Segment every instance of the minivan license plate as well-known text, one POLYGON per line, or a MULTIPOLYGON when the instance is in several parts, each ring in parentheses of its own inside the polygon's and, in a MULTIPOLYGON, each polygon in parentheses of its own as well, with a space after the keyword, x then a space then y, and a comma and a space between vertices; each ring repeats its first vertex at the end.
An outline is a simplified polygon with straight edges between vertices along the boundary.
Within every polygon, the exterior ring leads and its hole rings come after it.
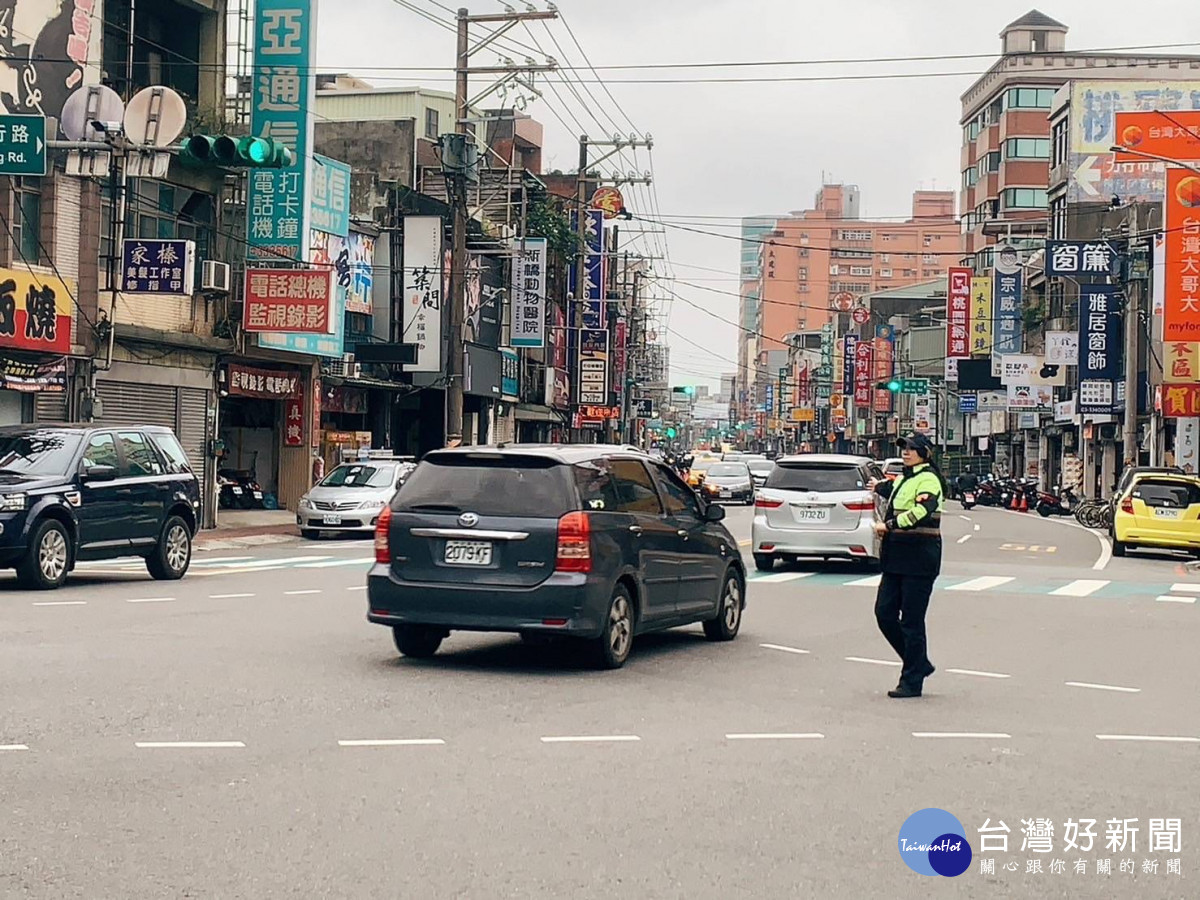
POLYGON ((829 521, 829 512, 828 508, 815 506, 793 506, 793 513, 794 519, 799 523, 804 523, 808 522, 817 523, 823 523, 829 521))
POLYGON ((446 541, 444 553, 444 562, 451 565, 470 566, 487 566, 491 564, 492 558, 492 544, 488 542, 466 541, 446 541))

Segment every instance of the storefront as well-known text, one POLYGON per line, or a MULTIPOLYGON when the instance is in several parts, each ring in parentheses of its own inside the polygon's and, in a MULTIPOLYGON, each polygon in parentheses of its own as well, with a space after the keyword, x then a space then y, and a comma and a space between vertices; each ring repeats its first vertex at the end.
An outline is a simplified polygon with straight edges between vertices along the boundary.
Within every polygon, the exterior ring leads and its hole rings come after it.
POLYGON ((25 268, 0 268, 0 420, 0 424, 10 425, 38 421, 62 421, 68 417, 67 388, 68 368, 67 355, 71 352, 74 317, 72 298, 77 295, 74 281, 65 282, 47 273, 36 274, 25 268))
POLYGON ((67 420, 67 361, 65 357, 52 358, 47 361, 39 361, 36 357, 14 354, 0 358, 0 425, 14 425, 38 421, 63 421, 67 420))

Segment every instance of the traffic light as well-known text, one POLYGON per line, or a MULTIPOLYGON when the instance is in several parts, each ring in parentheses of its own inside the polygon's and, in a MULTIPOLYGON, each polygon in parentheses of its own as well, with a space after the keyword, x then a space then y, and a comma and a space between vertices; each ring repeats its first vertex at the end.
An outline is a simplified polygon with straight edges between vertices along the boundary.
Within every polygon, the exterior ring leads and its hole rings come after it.
POLYGON ((886 390, 893 393, 899 392, 903 385, 901 379, 894 377, 886 382, 880 382, 875 386, 880 390, 886 390))
POLYGON ((196 134, 188 137, 184 142, 179 158, 183 163, 196 167, 287 168, 293 164, 294 157, 292 150, 275 139, 249 136, 239 137, 196 134))
POLYGON ((674 439, 677 435, 676 429, 672 426, 668 426, 666 430, 666 434, 669 439, 674 439))
POLYGON ((693 397, 695 394, 695 387, 690 385, 678 386, 672 388, 672 391, 676 393, 681 393, 689 397, 693 397))

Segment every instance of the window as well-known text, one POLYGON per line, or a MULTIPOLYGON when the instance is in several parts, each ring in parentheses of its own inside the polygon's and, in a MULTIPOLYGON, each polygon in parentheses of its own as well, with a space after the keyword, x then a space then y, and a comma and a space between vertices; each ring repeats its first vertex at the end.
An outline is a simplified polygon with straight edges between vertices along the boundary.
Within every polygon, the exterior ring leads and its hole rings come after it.
POLYGON ((41 262, 40 243, 41 215, 41 197, 40 178, 13 177, 14 194, 13 199, 13 214, 10 218, 14 241, 13 253, 26 263, 36 265, 41 262))
POLYGON ((1047 189, 1033 188, 1009 188, 1004 191, 1004 205, 1006 209, 1041 209, 1047 207, 1047 189))
POLYGON ((873 232, 860 230, 843 230, 839 232, 839 239, 846 241, 871 241, 873 232))
POLYGON ((990 151, 979 159, 976 164, 976 169, 977 177, 981 178, 988 174, 999 172, 1001 161, 1001 155, 1000 151, 990 151))
POLYGON ((127 477, 144 477, 163 474, 163 469, 157 457, 143 435, 137 432, 120 432, 119 437, 125 464, 121 474, 127 477))
POLYGON ((581 500, 582 508, 589 511, 617 511, 620 504, 615 483, 610 470, 608 460, 598 459, 586 463, 574 466, 573 472, 581 500))
POLYGON ((802 281, 807 280, 808 276, 808 271, 807 267, 800 267, 798 270, 798 279, 802 281))
POLYGON ((1051 239, 1062 239, 1066 237, 1067 215, 1067 202, 1066 195, 1064 194, 1050 203, 1051 239))
POLYGON ((699 511, 696 494, 676 476, 660 467, 656 467, 656 480, 662 493, 667 516, 688 516, 699 517, 699 511))
POLYGON ((187 474, 192 472, 191 465, 185 452, 174 435, 166 433, 155 433, 150 436, 153 442, 163 454, 167 461, 168 472, 172 474, 187 474))
POLYGON ((939 260, 937 254, 924 254, 922 257, 922 262, 925 264, 936 264, 939 260))
POLYGON ((840 273, 840 268, 838 264, 834 264, 830 266, 829 273, 832 276, 838 276, 840 273))
POLYGON ((82 462, 84 470, 96 466, 109 466, 115 469, 119 467, 119 463, 114 436, 110 433, 99 433, 92 436, 86 446, 82 462))
POLYGON ((886 278, 890 278, 893 274, 893 270, 890 268, 882 268, 879 273, 881 277, 886 278))
POLYGON ((1055 88, 1045 88, 1023 87, 1009 89, 1006 93, 1004 106, 1008 109, 1051 109, 1055 88))
POLYGON ((967 125, 967 136, 968 142, 974 141, 979 135, 981 128, 981 122, 978 116, 967 125))
POLYGON ((396 466, 374 466, 355 464, 337 466, 320 484, 324 487, 360 487, 383 488, 395 485, 397 478, 396 466))
POLYGON ((842 492, 865 489, 858 467, 825 463, 802 463, 777 464, 767 479, 764 487, 785 490, 823 492, 842 492))
POLYGON ((1050 140, 1046 138, 1010 138, 1005 143, 1005 152, 1008 159, 1050 159, 1050 140))
POLYGON ((798 293, 809 293, 809 286, 806 282, 798 285, 798 293))
MULTIPOLYGON (((215 244, 215 196, 147 179, 131 179, 129 183, 126 236, 130 238, 191 240, 196 243, 197 269, 203 260, 211 258, 211 249, 215 244)), ((119 266, 120 248, 113 249, 112 234, 112 197, 110 188, 105 186, 102 205, 100 255, 101 267, 101 289, 108 288, 108 261, 116 254, 119 266)))
POLYGON ((636 460, 618 460, 611 460, 611 468, 615 482, 618 498, 619 508, 622 512, 653 515, 661 514, 662 508, 655 490, 653 482, 644 464, 636 460))
POLYGON ((986 119, 989 124, 995 124, 999 122, 1003 112, 1004 98, 1001 96, 995 99, 986 109, 986 119))
POLYGON ((440 135, 439 126, 439 113, 437 109, 431 108, 425 108, 425 138, 436 141, 440 135))
POLYGON ((529 515, 531 510, 540 516, 555 518, 576 507, 569 474, 566 468, 545 457, 509 455, 500 458, 471 454, 430 454, 413 472, 393 501, 393 509, 411 511, 474 512, 482 516, 529 515))
POLYGON ((872 267, 868 266, 850 266, 850 275, 855 276, 870 276, 872 273, 872 267))
POLYGON ((1053 164, 1056 166, 1066 162, 1068 145, 1068 119, 1065 117, 1054 125, 1052 134, 1053 152, 1053 164))

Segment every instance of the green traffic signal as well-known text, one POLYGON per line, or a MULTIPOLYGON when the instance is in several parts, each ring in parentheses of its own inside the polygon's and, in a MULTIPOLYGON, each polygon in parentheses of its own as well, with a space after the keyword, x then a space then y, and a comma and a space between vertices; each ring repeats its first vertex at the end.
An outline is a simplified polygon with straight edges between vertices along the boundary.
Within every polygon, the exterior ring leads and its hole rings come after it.
POLYGON ((901 391, 903 384, 901 379, 893 377, 888 382, 878 382, 875 387, 880 390, 886 390, 893 393, 901 391))
POLYGON ((666 434, 669 439, 674 439, 677 434, 675 427, 668 427, 666 430, 666 434))
POLYGON ((196 134, 188 137, 184 142, 180 155, 181 162, 196 167, 286 168, 293 164, 294 156, 290 148, 273 139, 249 136, 241 137, 196 134))

